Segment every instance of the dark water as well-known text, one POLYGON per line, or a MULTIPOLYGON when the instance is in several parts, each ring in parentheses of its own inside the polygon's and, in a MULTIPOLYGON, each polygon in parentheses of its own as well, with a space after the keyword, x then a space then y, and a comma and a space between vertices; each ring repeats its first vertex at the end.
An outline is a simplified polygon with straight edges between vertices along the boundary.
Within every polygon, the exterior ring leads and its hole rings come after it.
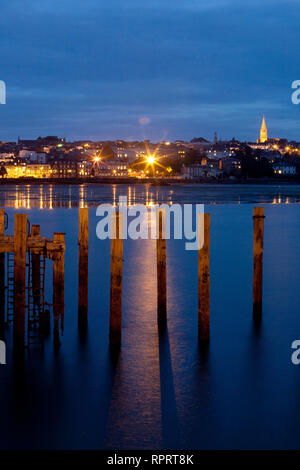
MULTIPOLYGON (((15 362, 12 348, 11 327, 4 333, 8 351, 6 366, 0 366, 0 389, 1 411, 0 448, 141 449, 188 448, 194 449, 231 448, 300 448, 299 428, 300 412, 300 368, 291 364, 291 342, 300 337, 300 205, 288 203, 300 200, 299 187, 218 186, 150 187, 53 187, 51 199, 49 187, 17 188, 2 186, 0 190, 0 206, 5 204, 9 217, 9 233, 13 233, 13 215, 16 211, 27 213, 31 223, 40 223, 42 235, 51 237, 54 231, 66 232, 65 285, 65 323, 61 349, 55 354, 52 335, 47 338, 43 348, 36 347, 27 352, 22 364, 15 362), (123 328, 122 349, 117 361, 111 356, 108 345, 110 242, 97 240, 95 232, 97 219, 95 206, 90 208, 89 295, 88 331, 85 338, 79 335, 77 324, 78 209, 72 206, 112 201, 120 194, 135 195, 135 202, 167 202, 172 190, 171 202, 219 203, 206 209, 211 215, 211 339, 208 351, 200 351, 197 342, 197 252, 186 252, 183 241, 167 241, 168 332, 159 338, 156 321, 156 256, 154 240, 125 241, 124 247, 123 328), (260 328, 255 328, 252 321, 252 219, 253 203, 265 203, 265 225, 263 321, 260 328), (66 208, 58 209, 55 201, 66 208)), ((46 297, 51 300, 51 264, 49 260, 46 297)))

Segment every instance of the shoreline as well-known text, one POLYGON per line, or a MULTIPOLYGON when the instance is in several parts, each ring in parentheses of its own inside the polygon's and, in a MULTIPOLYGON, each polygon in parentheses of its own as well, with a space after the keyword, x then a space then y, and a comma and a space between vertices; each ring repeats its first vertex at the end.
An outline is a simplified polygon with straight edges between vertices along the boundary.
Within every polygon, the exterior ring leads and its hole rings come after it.
POLYGON ((98 178, 53 178, 49 179, 41 178, 6 178, 0 179, 0 186, 11 185, 63 185, 102 184, 115 184, 119 185, 123 184, 127 185, 134 184, 143 185, 148 184, 153 186, 164 187, 172 185, 193 185, 197 184, 212 185, 256 185, 300 185, 300 177, 292 178, 287 178, 281 177, 264 179, 262 178, 229 180, 231 179, 221 180, 199 178, 191 180, 186 179, 164 178, 149 178, 115 177, 102 177, 98 178))

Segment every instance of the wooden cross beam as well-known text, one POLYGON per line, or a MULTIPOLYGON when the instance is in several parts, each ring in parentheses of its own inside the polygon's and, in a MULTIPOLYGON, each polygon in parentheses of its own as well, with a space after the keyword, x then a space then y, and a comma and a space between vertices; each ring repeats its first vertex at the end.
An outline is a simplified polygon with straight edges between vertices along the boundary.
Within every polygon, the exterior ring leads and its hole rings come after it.
MULTIPOLYGON (((65 240, 55 241, 43 237, 27 236, 27 242, 26 249, 31 252, 35 254, 39 254, 44 256, 50 259, 54 259, 56 253, 60 253, 65 251, 65 240)), ((15 253, 15 238, 11 235, 6 236, 0 236, 0 253, 15 253)))

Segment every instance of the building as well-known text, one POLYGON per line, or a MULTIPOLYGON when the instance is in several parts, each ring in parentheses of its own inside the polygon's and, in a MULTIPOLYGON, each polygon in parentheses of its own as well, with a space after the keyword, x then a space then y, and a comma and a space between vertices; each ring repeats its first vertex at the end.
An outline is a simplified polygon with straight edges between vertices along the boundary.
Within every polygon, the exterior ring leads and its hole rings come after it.
POLYGON ((21 178, 25 176, 26 166, 26 164, 10 164, 6 165, 6 164, 2 166, 4 166, 6 170, 6 177, 9 178, 21 178))
POLYGON ((183 165, 181 171, 183 178, 189 179, 206 178, 218 178, 222 176, 223 175, 223 171, 217 167, 212 165, 203 165, 199 163, 191 165, 187 165, 189 166, 183 165))
POLYGON ((90 161, 82 161, 77 163, 77 175, 80 177, 89 177, 96 173, 96 168, 93 169, 94 166, 95 168, 96 166, 97 165, 90 161))
POLYGON ((23 149, 19 151, 19 158, 24 160, 28 160, 35 159, 36 161, 36 152, 32 150, 27 149, 23 149))
POLYGON ((271 163, 275 163, 276 161, 277 160, 282 159, 282 155, 279 150, 264 150, 261 155, 265 158, 271 163))
POLYGON ((213 159, 225 159, 229 157, 234 156, 235 152, 231 148, 217 149, 213 147, 207 150, 207 154, 208 158, 213 159))
POLYGON ((28 164, 24 163, 22 164, 14 164, 4 165, 7 173, 6 176, 8 178, 22 178, 26 177, 31 178, 51 178, 51 166, 47 164, 43 165, 37 164, 28 164))
POLYGON ((13 161, 15 156, 14 153, 10 152, 12 153, 0 153, 0 162, 6 163, 9 162, 13 161))
POLYGON ((51 176, 51 166, 48 164, 27 164, 26 166, 25 175, 26 177, 43 178, 50 178, 51 176))
POLYGON ((97 172, 95 176, 128 176, 128 162, 112 160, 105 160, 107 161, 102 161, 98 163, 97 168, 97 172))
POLYGON ((180 141, 177 141, 173 143, 171 142, 160 142, 154 150, 154 154, 158 157, 163 158, 184 158, 186 155, 188 148, 185 144, 180 141))
POLYGON ((279 175, 283 175, 292 176, 297 174, 296 166, 288 163, 282 162, 281 162, 273 165, 273 169, 275 174, 279 175))
POLYGON ((19 151, 19 158, 24 159, 25 159, 30 162, 35 163, 45 164, 47 159, 46 153, 42 152, 34 151, 26 149, 23 149, 19 151))
POLYGON ((266 126, 265 117, 263 114, 262 127, 261 125, 260 136, 260 142, 262 143, 267 142, 268 138, 267 128, 266 126))
POLYGON ((20 137, 18 137, 18 145, 24 147, 29 148, 50 147, 54 147, 65 144, 66 141, 65 138, 60 138, 56 136, 48 136, 44 137, 38 137, 37 139, 33 140, 28 140, 20 139, 20 137))
POLYGON ((129 162, 133 162, 135 161, 137 157, 137 152, 134 150, 135 149, 118 147, 117 150, 116 155, 118 159, 123 160, 125 159, 129 161, 129 162))
POLYGON ((52 177, 55 178, 73 178, 77 176, 77 162, 73 161, 56 161, 52 163, 51 168, 52 177))
POLYGON ((222 161, 222 167, 225 174, 229 176, 235 176, 237 177, 241 175, 241 161, 233 157, 230 157, 222 161))

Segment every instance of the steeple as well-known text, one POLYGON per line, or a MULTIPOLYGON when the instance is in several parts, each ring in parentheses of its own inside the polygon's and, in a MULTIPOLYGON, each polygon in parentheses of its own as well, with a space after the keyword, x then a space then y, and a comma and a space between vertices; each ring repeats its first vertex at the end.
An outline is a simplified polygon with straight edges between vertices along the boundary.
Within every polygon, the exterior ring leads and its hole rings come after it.
POLYGON ((260 136, 260 142, 263 143, 267 141, 268 140, 267 129, 265 120, 265 116, 263 114, 262 127, 261 125, 260 136))

